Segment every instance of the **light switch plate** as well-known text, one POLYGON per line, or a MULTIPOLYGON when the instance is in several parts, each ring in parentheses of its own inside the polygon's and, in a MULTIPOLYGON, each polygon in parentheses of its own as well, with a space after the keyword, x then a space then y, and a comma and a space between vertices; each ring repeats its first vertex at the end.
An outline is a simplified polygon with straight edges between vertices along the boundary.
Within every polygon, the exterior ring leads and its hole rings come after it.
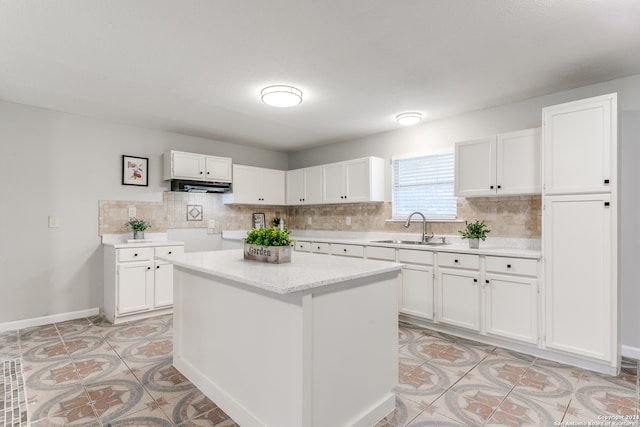
POLYGON ((57 216, 55 215, 51 215, 49 216, 48 217, 48 227, 51 228, 58 228, 59 226, 59 221, 57 216))
POLYGON ((351 218, 352 217, 348 216, 346 218, 346 225, 351 225, 351 218))
POLYGON ((131 219, 131 217, 136 217, 137 211, 136 213, 136 208, 135 206, 133 207, 129 207, 128 210, 128 215, 131 219))
POLYGON ((309 216, 307 219, 307 223, 308 225, 312 225, 312 217, 309 216))
POLYGON ((210 229, 214 229, 215 227, 215 221, 214 219, 210 219, 209 221, 208 219, 208 228, 210 229))

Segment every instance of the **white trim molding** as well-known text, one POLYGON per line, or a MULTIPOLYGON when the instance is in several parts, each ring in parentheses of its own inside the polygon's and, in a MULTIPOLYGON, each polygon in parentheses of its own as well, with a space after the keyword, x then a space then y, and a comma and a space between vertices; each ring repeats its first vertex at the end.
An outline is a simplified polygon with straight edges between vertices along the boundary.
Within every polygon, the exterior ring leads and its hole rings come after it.
POLYGON ((8 322, 0 323, 0 332, 14 330, 22 329, 30 327, 39 326, 71 320, 100 315, 99 307, 89 309, 52 315, 20 320, 8 322))
POLYGON ((621 352, 622 356, 626 358, 640 360, 640 348, 626 345, 622 345, 621 348, 621 352))

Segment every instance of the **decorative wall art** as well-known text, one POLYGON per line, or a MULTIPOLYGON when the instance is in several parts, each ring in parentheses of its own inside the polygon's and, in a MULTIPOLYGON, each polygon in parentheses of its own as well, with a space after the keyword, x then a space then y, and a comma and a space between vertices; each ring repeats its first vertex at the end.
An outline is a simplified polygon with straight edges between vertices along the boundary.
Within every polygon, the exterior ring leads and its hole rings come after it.
POLYGON ((123 155, 122 158, 122 185, 148 186, 148 158, 136 157, 135 156, 123 155))
POLYGON ((265 228, 265 214, 263 213, 253 213, 252 217, 253 219, 253 228, 257 229, 261 228, 265 228))
POLYGON ((203 221, 203 206, 201 205, 187 205, 187 221, 203 221))

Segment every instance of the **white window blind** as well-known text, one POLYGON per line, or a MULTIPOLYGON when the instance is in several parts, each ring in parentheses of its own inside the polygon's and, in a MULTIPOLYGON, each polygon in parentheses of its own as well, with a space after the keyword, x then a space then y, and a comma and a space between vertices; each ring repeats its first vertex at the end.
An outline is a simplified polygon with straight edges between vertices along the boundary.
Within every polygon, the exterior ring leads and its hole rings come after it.
POLYGON ((454 153, 447 153, 397 157, 392 158, 392 215, 394 219, 400 219, 407 218, 413 211, 419 211, 429 218, 448 219, 454 219, 457 214, 457 205, 454 193, 454 153))

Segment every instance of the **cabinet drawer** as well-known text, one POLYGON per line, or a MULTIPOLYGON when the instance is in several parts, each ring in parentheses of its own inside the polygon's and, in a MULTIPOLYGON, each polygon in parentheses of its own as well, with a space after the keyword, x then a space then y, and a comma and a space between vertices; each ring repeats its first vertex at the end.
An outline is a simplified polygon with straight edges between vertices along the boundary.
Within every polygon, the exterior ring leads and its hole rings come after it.
POLYGON ((373 246, 367 246, 367 258, 372 259, 386 260, 391 261, 395 261, 395 254, 396 250, 394 248, 373 246))
POLYGON ((402 249, 398 249, 398 261, 403 262, 415 264, 432 265, 433 263, 433 252, 427 251, 416 250, 402 249))
POLYGON ((327 243, 312 243, 311 246, 311 251, 315 253, 328 254, 330 253, 329 244, 327 243))
POLYGON ((438 255, 438 262, 439 266, 448 267, 471 269, 479 269, 479 256, 470 254, 462 254, 439 252, 438 255))
POLYGON ((155 247, 155 256, 158 256, 166 258, 173 258, 178 256, 184 254, 184 246, 163 246, 161 247, 155 247))
POLYGON ((537 261, 532 259, 526 259, 502 257, 488 256, 486 258, 486 270, 493 272, 511 274, 531 276, 537 276, 537 261))
POLYGON ((117 249, 117 261, 120 262, 135 261, 139 261, 152 260, 154 257, 154 248, 150 247, 145 248, 135 248, 117 249))
POLYGON ((357 245, 332 244, 331 244, 330 249, 332 255, 339 255, 357 257, 364 257, 364 247, 357 245))
POLYGON ((311 248, 311 244, 310 242, 302 241, 296 241, 294 246, 296 251, 309 252, 311 248))

